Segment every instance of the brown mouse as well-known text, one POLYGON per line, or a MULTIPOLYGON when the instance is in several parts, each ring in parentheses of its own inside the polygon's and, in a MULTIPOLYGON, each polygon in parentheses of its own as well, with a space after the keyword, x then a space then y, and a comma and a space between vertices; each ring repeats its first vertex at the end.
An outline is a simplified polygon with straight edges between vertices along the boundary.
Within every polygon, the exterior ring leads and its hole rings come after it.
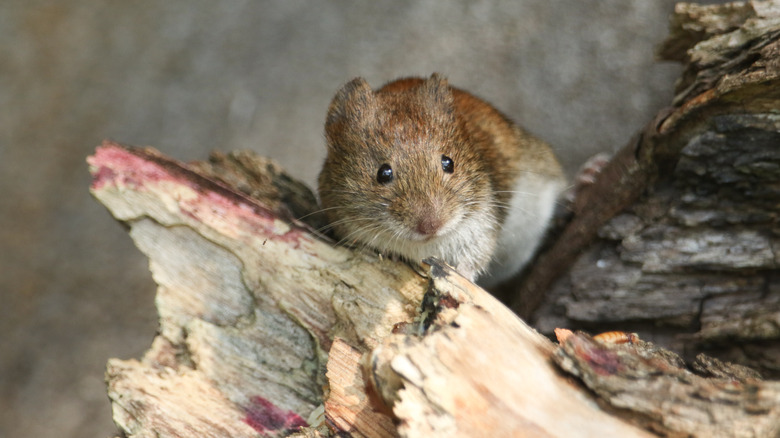
POLYGON ((342 87, 330 104, 325 125, 327 157, 319 177, 319 192, 323 210, 337 237, 348 244, 370 247, 382 254, 401 257, 414 264, 431 255, 443 259, 472 281, 478 278, 483 285, 495 284, 512 276, 531 258, 549 222, 558 195, 566 185, 561 168, 550 147, 521 129, 486 102, 462 90, 449 86, 447 80, 437 73, 428 78, 404 78, 389 83, 374 92, 363 78, 356 78, 342 87))

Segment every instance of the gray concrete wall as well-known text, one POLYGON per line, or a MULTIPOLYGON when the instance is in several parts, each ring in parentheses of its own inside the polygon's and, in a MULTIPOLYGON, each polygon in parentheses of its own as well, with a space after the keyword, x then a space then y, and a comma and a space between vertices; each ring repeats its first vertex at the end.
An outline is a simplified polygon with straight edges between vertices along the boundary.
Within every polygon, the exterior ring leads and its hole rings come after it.
POLYGON ((113 428, 101 377, 107 357, 138 357, 155 334, 154 288, 144 260, 119 225, 88 194, 89 177, 84 159, 104 137, 135 145, 152 145, 181 160, 205 159, 209 150, 249 148, 278 159, 293 174, 312 184, 323 157, 322 123, 331 95, 346 81, 361 74, 375 86, 401 75, 443 73, 456 85, 480 95, 557 148, 569 172, 593 152, 618 149, 669 100, 678 67, 654 63, 653 48, 663 38, 673 1, 624 0, 376 1, 149 1, 72 1, 3 0, 0 9, 0 436, 108 436, 113 428))

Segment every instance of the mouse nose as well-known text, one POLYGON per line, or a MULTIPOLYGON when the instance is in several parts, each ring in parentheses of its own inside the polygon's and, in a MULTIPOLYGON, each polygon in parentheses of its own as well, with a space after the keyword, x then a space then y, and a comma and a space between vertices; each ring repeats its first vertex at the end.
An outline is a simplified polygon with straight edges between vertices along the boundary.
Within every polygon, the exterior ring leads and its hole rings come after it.
POLYGON ((430 202, 427 202, 417 210, 416 215, 415 231, 426 237, 432 237, 444 226, 445 222, 440 206, 434 199, 430 202))
POLYGON ((433 214, 426 214, 421 217, 418 221, 416 227, 416 231, 421 234, 425 236, 431 236, 435 235, 438 230, 442 227, 442 221, 437 215, 433 214))

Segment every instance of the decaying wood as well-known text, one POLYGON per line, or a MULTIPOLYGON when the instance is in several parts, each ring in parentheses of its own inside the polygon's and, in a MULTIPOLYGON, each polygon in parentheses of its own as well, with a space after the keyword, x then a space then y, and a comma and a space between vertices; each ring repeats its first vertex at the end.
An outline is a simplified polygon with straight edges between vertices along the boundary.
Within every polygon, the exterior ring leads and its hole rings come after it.
POLYGON ((370 364, 373 382, 394 382, 388 385, 395 390, 385 396, 398 420, 400 435, 409 437, 448 436, 544 437, 603 436, 637 437, 649 435, 645 432, 608 415, 589 400, 590 396, 552 366, 549 358, 556 348, 550 341, 533 330, 492 296, 453 272, 449 267, 430 261, 432 268, 430 272, 431 283, 423 304, 423 312, 428 315, 426 336, 394 335, 372 353, 370 364))
MULTIPOLYGON (((160 335, 142 361, 109 361, 107 377, 117 423, 126 433, 144 436, 152 431, 163 436, 256 436, 258 432, 278 436, 305 423, 317 424, 311 416, 322 403, 325 360, 334 338, 343 338, 352 345, 370 349, 387 336, 395 323, 411 321, 421 297, 425 281, 406 265, 379 260, 370 255, 352 252, 315 238, 303 224, 283 221, 271 200, 267 206, 205 176, 152 150, 129 149, 106 142, 89 161, 94 177, 92 192, 121 221, 129 225, 131 238, 150 259, 150 269, 159 287, 156 301, 160 317, 160 335), (206 387, 222 396, 222 418, 232 418, 231 428, 212 424, 211 409, 203 409, 203 391, 192 389, 206 387), (178 407, 174 413, 160 400, 172 398, 178 407), (150 391, 143 382, 155 381, 156 391, 150 391), (170 414, 177 414, 170 422, 163 420, 170 414)), ((273 177, 267 165, 257 170, 273 177)))
POLYGON ((533 325, 548 334, 556 327, 584 327, 594 331, 624 327, 693 356, 703 350, 760 368, 766 375, 780 376, 780 206, 780 1, 755 2, 707 6, 679 4, 672 20, 671 36, 659 51, 664 58, 685 62, 685 71, 677 86, 675 100, 613 159, 591 187, 586 187, 574 205, 572 219, 522 284, 512 307, 522 315, 533 315, 533 325))
POLYGON ((713 6, 678 5, 670 40, 661 49, 665 57, 687 63, 673 107, 663 113, 609 163, 595 184, 583 190, 573 206, 573 216, 526 279, 514 309, 527 312, 542 304, 534 319, 541 329, 583 326, 638 330, 640 337, 616 334, 596 338, 558 330, 560 346, 536 332, 491 296, 433 258, 418 269, 365 252, 338 247, 313 231, 322 226, 313 194, 272 162, 247 152, 214 155, 209 162, 185 165, 154 151, 105 142, 89 160, 93 195, 127 226, 131 237, 148 259, 158 290, 159 333, 142 360, 109 360, 106 376, 115 422, 125 435, 134 437, 353 436, 383 437, 518 436, 777 436, 780 432, 780 382, 763 381, 754 370, 701 355, 689 361, 643 340, 649 335, 687 331, 688 338, 669 338, 691 351, 708 346, 739 353, 764 372, 780 368, 780 352, 773 343, 780 332, 780 229, 777 224, 780 199, 780 1, 713 6))
POLYGON ((329 245, 311 236, 303 225, 286 223, 260 204, 205 177, 202 164, 198 173, 149 149, 138 150, 107 143, 90 160, 94 177, 93 194, 130 228, 130 234, 148 257, 158 289, 161 332, 142 361, 111 359, 106 374, 116 423, 128 436, 283 436, 290 433, 312 437, 347 431, 355 436, 602 436, 646 436, 646 432, 609 415, 590 400, 591 395, 553 367, 551 356, 573 375, 580 377, 596 392, 612 389, 601 397, 618 408, 621 416, 651 430, 669 432, 695 430, 707 416, 665 415, 646 387, 667 375, 664 389, 671 391, 678 385, 697 397, 711 386, 728 391, 726 401, 735 412, 706 430, 750 423, 753 437, 777 427, 775 384, 743 376, 747 384, 739 387, 729 366, 701 366, 702 371, 716 378, 697 378, 685 370, 659 366, 639 350, 610 353, 610 347, 572 348, 570 339, 561 350, 526 325, 490 295, 433 260, 427 281, 405 265, 329 245), (651 363, 642 370, 628 375, 616 357, 630 363, 651 363), (633 407, 620 402, 626 399, 643 399, 645 403, 633 407), (670 418, 686 420, 669 425, 670 418), (636 385, 641 376, 648 385, 636 385), (734 402, 744 399, 748 408, 734 402))
POLYGON ((762 382, 755 371, 736 365, 724 363, 702 355, 691 366, 699 375, 688 370, 683 360, 675 354, 640 340, 627 344, 606 345, 581 334, 569 333, 559 336, 561 347, 554 355, 555 362, 564 370, 579 378, 598 395, 600 402, 608 409, 619 411, 633 422, 665 436, 738 437, 774 437, 780 435, 780 382, 762 382), (707 379, 701 375, 717 377, 707 379))
POLYGON ((624 436, 646 436, 644 432, 602 412, 591 403, 586 392, 553 369, 550 359, 555 345, 527 326, 493 297, 434 261, 425 307, 422 298, 429 281, 403 264, 340 248, 312 236, 303 224, 285 223, 272 210, 209 178, 225 170, 179 164, 150 149, 133 149, 106 142, 90 160, 94 179, 92 192, 120 220, 129 225, 131 238, 150 259, 150 266, 159 288, 160 333, 143 360, 110 360, 107 375, 115 421, 127 435, 192 436, 281 436, 311 425, 310 433, 347 432, 357 436, 451 436, 455 432, 481 436, 524 434, 566 436, 587 422, 590 431, 617 430, 624 436), (420 336, 425 326, 430 336, 420 336), (564 413, 571 421, 559 421, 564 413))

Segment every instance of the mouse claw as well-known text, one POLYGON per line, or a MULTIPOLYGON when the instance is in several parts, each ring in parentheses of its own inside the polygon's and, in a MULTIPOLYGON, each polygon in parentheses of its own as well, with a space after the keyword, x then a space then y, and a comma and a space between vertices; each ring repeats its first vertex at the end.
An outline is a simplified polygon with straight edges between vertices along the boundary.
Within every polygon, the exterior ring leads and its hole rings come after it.
POLYGON ((591 157, 581 166, 576 175, 573 187, 565 193, 565 200, 571 205, 584 188, 595 183, 599 175, 610 161, 612 155, 603 151, 591 157))
POLYGON ((407 264, 419 275, 423 278, 429 278, 428 270, 426 266, 424 261, 416 263, 411 262, 407 264))

